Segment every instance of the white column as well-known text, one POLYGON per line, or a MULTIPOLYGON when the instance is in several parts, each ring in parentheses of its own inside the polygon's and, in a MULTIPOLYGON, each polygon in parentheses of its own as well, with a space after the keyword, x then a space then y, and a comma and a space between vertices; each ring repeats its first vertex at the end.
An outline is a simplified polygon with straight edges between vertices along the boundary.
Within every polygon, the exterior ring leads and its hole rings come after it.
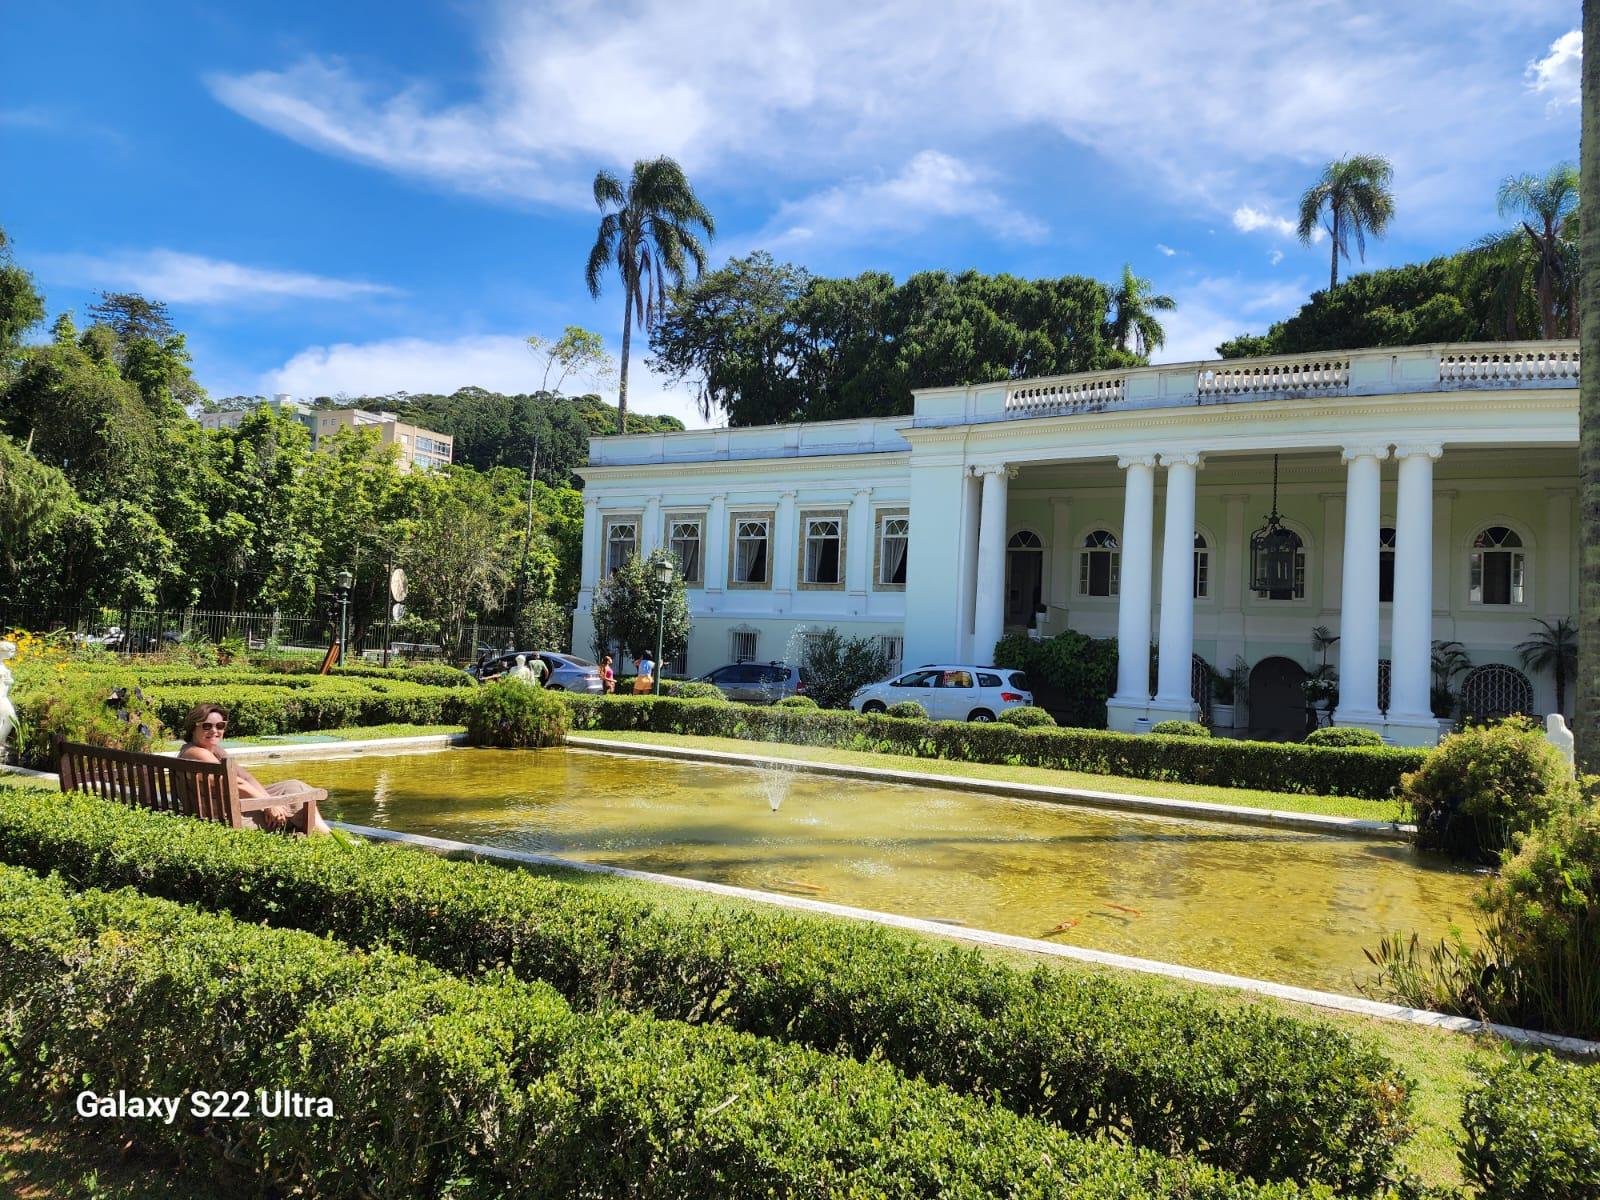
POLYGON ((846 540, 846 587, 850 597, 853 612, 858 616, 863 612, 870 585, 870 575, 872 563, 872 543, 874 539, 870 504, 872 488, 855 490, 849 513, 846 540))
MULTIPOLYGON (((959 501, 960 505, 959 518, 955 542, 958 565, 958 635, 954 657, 961 661, 972 661, 973 630, 975 610, 978 552, 978 536, 981 517, 981 482, 968 471, 961 479, 959 501)), ((918 508, 913 504, 913 530, 918 529, 918 508)), ((908 570, 908 593, 911 589, 912 580, 908 570)), ((912 597, 907 595, 908 612, 912 597)))
POLYGON ((1151 629, 1151 615, 1154 479, 1154 456, 1120 457, 1117 465, 1125 471, 1125 500, 1121 544, 1118 626, 1119 656, 1117 693, 1108 704, 1108 719, 1112 727, 1127 732, 1139 727, 1135 722, 1146 716, 1150 697, 1148 682, 1148 651, 1151 629))
POLYGON ((977 665, 992 664, 995 645, 1003 634, 1007 498, 1010 469, 1004 465, 975 468, 982 486, 979 528, 972 655, 977 665))
POLYGON ((1069 627, 1069 600, 1071 593, 1071 572, 1075 557, 1075 548, 1072 544, 1071 511, 1071 498, 1067 496, 1051 497, 1052 525, 1051 543, 1049 550, 1051 565, 1046 597, 1049 613, 1049 623, 1045 632, 1055 634, 1069 627))
POLYGON ((1335 717, 1336 723, 1381 727, 1377 701, 1379 635, 1379 543, 1381 484, 1381 460, 1387 456, 1387 446, 1348 446, 1342 451, 1347 473, 1339 654, 1339 702, 1335 717))
POLYGON ((579 609, 586 609, 599 575, 603 522, 597 497, 586 497, 584 504, 584 521, 581 556, 579 609))
POLYGON ((704 572, 705 603, 708 611, 715 611, 726 586, 729 533, 725 493, 710 497, 705 532, 704 572))
POLYGON ((643 527, 640 532, 639 553, 642 560, 662 545, 662 530, 661 505, 659 497, 653 496, 647 499, 642 520, 643 527))
POLYGON ((775 513, 772 545, 774 606, 777 612, 786 612, 796 576, 797 533, 794 491, 783 491, 780 495, 775 513))
POLYGON ((1392 739, 1406 744, 1432 744, 1438 727, 1431 714, 1430 694, 1433 611, 1433 463, 1441 456, 1442 448, 1436 445, 1402 445, 1397 447, 1398 470, 1394 594, 1392 609, 1389 732, 1392 739))
POLYGON ((1194 719, 1196 711, 1191 694, 1191 672, 1194 626, 1193 585, 1196 475, 1202 460, 1198 453, 1161 454, 1161 463, 1166 469, 1166 498, 1163 540, 1158 666, 1158 686, 1152 709, 1160 709, 1159 719, 1194 719))

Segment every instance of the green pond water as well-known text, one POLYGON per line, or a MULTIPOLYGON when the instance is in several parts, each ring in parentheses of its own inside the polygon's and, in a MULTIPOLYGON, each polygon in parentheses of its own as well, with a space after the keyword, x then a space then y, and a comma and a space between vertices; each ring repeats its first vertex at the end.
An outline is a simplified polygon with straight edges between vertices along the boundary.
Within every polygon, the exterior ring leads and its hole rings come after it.
POLYGON ((328 815, 350 822, 766 890, 1033 937, 1071 944, 1292 984, 1350 993, 1371 971, 1362 951, 1387 931, 1414 931, 1435 940, 1454 923, 1470 929, 1475 876, 1395 843, 1081 808, 972 793, 572 750, 460 750, 251 765, 263 781, 297 777, 329 789, 328 815))

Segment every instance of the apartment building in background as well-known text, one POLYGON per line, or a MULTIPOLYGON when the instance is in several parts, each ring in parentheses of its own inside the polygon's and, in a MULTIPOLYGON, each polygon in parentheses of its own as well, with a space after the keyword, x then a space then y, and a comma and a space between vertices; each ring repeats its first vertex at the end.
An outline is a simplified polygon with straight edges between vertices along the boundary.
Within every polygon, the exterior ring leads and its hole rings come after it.
POLYGON ((357 409, 316 409, 285 394, 279 394, 251 408, 199 414, 198 420, 204 428, 237 428, 251 411, 264 407, 280 416, 293 418, 306 426, 311 435, 313 449, 345 428, 375 428, 381 444, 398 446, 397 460, 401 471, 439 469, 450 465, 453 457, 453 438, 449 435, 403 422, 392 412, 357 409))

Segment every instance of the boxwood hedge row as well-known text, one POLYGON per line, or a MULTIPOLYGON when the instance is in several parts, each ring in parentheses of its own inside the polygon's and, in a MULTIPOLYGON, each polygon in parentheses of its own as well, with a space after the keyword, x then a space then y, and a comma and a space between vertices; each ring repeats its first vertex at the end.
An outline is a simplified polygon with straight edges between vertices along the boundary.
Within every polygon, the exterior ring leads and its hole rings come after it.
POLYGON ((785 708, 708 704, 667 698, 564 696, 574 710, 573 730, 643 730, 812 745, 969 762, 1022 765, 1181 783, 1387 800, 1399 794, 1401 776, 1420 767, 1424 754, 1420 750, 1363 747, 1339 748, 1235 740, 1133 735, 1078 728, 1021 729, 1000 724, 894 719, 845 711, 812 712, 785 708))
POLYGON ((230 735, 253 736, 364 725, 399 724, 462 724, 474 690, 377 679, 321 678, 309 687, 288 676, 283 683, 213 683, 178 685, 154 684, 142 687, 164 724, 173 729, 179 728, 186 713, 197 703, 217 703, 228 709, 230 735))
POLYGON ((1193 994, 1175 997, 1125 979, 1003 966, 969 949, 938 945, 872 926, 726 906, 663 909, 647 902, 523 872, 443 859, 403 848, 345 847, 329 840, 296 841, 121 807, 86 797, 0 788, 0 860, 62 874, 82 886, 124 885, 261 920, 334 935, 355 945, 390 945, 463 975, 497 967, 548 983, 583 1010, 618 1007, 697 1024, 716 1024, 863 1060, 881 1057, 904 1071, 1084 1134, 1099 1134, 1163 1152, 1187 1152, 1252 1178, 1322 1180, 1346 1191, 1369 1192, 1391 1173, 1397 1148, 1410 1134, 1411 1084, 1372 1043, 1329 1025, 1193 994))
POLYGON ((1545 1053, 1521 1059, 1508 1054, 1479 1064, 1477 1082, 1464 1101, 1461 1157, 1465 1175, 1477 1185, 1482 1200, 1596 1200, 1600 1195, 1600 1067, 1565 1064, 1545 1053))
POLYGON ((30 1091, 68 1109, 77 1093, 182 1096, 177 1120, 112 1118, 99 1128, 191 1156, 201 1147, 247 1170, 259 1191, 338 1197, 628 1196, 641 1198, 886 1196, 1156 1198, 1227 1200, 1305 1195, 1292 1183, 1257 1186, 1194 1162, 1081 1138, 902 1075, 882 1063, 860 1063, 737 1033, 621 1014, 577 1015, 549 986, 499 978, 469 984, 393 952, 360 953, 309 934, 254 926, 130 892, 70 894, 56 881, 0 867, 0 1029, 30 1091), (243 1089, 255 1114, 259 1092, 288 1091, 332 1101, 333 1116, 287 1119, 196 1116, 186 1097, 219 1088, 243 1089))

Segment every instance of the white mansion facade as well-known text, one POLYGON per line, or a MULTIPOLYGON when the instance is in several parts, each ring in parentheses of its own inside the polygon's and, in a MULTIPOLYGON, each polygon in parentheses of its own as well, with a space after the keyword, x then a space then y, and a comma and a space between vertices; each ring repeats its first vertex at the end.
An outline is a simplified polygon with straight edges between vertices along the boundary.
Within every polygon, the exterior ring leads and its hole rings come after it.
POLYGON ((1523 671, 1517 648, 1538 626, 1576 614, 1577 343, 1554 342, 1416 346, 1160 366, 917 391, 911 417, 594 438, 587 467, 582 572, 573 646, 584 653, 593 639, 589 611, 598 578, 630 554, 671 547, 688 582, 693 628, 685 669, 696 674, 733 661, 796 658, 806 629, 882 637, 903 663, 991 661, 995 641, 1012 629, 1048 636, 1066 629, 1160 650, 1154 688, 1145 654, 1121 654, 1111 727, 1138 731, 1161 719, 1201 716, 1198 658, 1224 672, 1241 660, 1249 673, 1249 728, 1290 732, 1304 719, 1300 682, 1326 655, 1340 677, 1336 723, 1374 727, 1399 744, 1430 744, 1438 734, 1430 703, 1432 643, 1459 642, 1472 664, 1453 681, 1467 712, 1554 711, 1553 678, 1523 671), (1265 565, 1251 538, 1278 512, 1279 587, 1258 591, 1265 565), (1317 626, 1339 637, 1331 649, 1312 648, 1317 626))

